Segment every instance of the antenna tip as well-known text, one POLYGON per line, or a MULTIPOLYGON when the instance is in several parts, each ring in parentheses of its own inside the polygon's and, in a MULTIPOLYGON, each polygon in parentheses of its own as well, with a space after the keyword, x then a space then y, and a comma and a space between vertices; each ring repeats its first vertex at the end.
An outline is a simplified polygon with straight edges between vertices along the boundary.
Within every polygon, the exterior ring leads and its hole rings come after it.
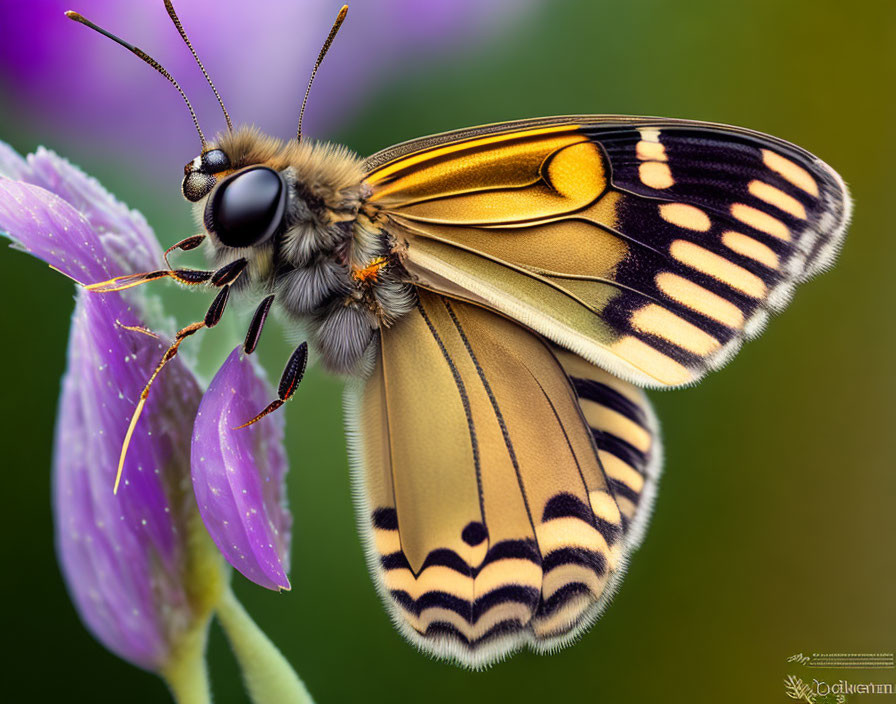
POLYGON ((64 13, 66 17, 75 21, 80 21, 84 19, 80 14, 71 10, 69 10, 64 13))
POLYGON ((348 5, 346 4, 347 5, 343 5, 338 14, 338 18, 340 19, 344 19, 348 11, 348 5))

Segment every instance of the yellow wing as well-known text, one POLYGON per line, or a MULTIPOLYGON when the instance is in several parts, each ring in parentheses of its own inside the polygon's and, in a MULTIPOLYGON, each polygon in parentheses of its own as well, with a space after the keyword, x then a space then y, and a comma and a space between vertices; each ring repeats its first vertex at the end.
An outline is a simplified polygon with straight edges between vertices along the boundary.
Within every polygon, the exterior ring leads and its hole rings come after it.
POLYGON ((567 353, 552 349, 542 338, 483 308, 422 291, 416 309, 380 333, 373 373, 351 397, 348 406, 359 503, 359 516, 372 574, 399 630, 425 651, 479 668, 526 644, 548 650, 569 641, 598 615, 624 570, 626 553, 635 547, 642 531, 659 467, 659 451, 652 413, 642 391, 567 353))
POLYGON ((379 211, 380 222, 400 243, 408 272, 418 286, 486 306, 522 323, 565 348, 631 382, 651 387, 688 384, 729 359, 742 342, 760 331, 769 313, 786 305, 795 284, 829 265, 839 247, 850 212, 849 194, 838 174, 812 155, 781 140, 741 129, 704 123, 643 118, 577 116, 501 124, 427 138, 394 148, 368 159, 368 205, 379 211))

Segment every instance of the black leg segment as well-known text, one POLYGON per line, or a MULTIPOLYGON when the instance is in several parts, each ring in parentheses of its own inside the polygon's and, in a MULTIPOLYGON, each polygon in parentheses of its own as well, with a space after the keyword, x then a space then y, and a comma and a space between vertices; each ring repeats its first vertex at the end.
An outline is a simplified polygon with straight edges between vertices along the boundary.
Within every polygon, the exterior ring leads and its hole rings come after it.
POLYGON ((234 429, 241 429, 252 425, 267 415, 280 408, 294 393, 304 374, 307 364, 308 351, 307 342, 303 342, 299 345, 290 358, 282 374, 278 390, 278 399, 272 402, 262 411, 251 420, 234 429))
POLYGON ((259 305, 256 309, 247 332, 246 338, 244 344, 244 352, 251 355, 257 347, 263 327, 265 323, 275 296, 273 294, 266 297, 259 305))

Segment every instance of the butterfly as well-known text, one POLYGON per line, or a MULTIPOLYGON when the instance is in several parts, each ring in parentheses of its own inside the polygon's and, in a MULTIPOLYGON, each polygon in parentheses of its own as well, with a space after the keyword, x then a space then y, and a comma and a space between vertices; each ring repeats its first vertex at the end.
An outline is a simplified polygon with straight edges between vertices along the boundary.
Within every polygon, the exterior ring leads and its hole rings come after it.
MULTIPOLYGON (((272 305, 309 328, 313 352, 329 370, 349 376, 346 413, 361 535, 373 580, 397 628, 421 650, 474 668, 487 665, 524 646, 547 652, 570 642, 596 619, 617 587, 646 527, 662 464, 658 423, 643 389, 691 385, 732 358, 744 341, 760 334, 770 314, 785 308, 796 285, 832 265, 852 212, 848 190, 836 172, 809 152, 780 139, 738 127, 686 120, 605 115, 576 115, 500 123, 411 140, 362 160, 344 147, 301 139, 285 143, 248 128, 234 128, 222 103, 229 130, 209 143, 199 129, 203 152, 186 165, 182 191, 206 230, 170 248, 188 250, 205 243, 218 269, 206 272, 170 268, 91 284, 92 290, 111 291, 166 277, 188 284, 210 284, 221 289, 200 328, 218 323, 233 287, 246 295, 265 294, 248 329, 245 351, 252 353, 272 305)), ((255 423, 294 394, 309 350, 302 344, 286 366, 277 400, 245 424, 255 423)), ((69 16, 113 38, 175 82, 153 59, 72 12, 69 16)), ((315 72, 344 18, 343 8, 315 66, 315 72)), ((197 330, 184 328, 173 347, 197 330)), ((189 46, 169 0, 168 11, 189 46)))

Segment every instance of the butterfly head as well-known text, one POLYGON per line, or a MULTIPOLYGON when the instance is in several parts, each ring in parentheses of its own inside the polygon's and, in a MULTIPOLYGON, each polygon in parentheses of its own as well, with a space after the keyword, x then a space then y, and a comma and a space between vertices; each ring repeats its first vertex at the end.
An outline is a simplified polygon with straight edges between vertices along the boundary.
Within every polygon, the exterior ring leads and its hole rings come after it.
POLYGON ((221 133, 204 146, 201 153, 185 165, 181 189, 184 197, 193 204, 195 220, 204 230, 213 260, 220 266, 240 256, 250 262, 242 281, 262 282, 282 271, 285 264, 303 265, 325 251, 330 253, 347 235, 347 227, 358 212, 363 171, 360 159, 345 148, 311 140, 280 140, 264 134, 255 128, 242 126, 221 133))
POLYGON ((270 158, 272 154, 255 154, 247 147, 264 143, 266 139, 250 130, 240 130, 222 137, 219 145, 209 146, 198 156, 185 166, 181 192, 187 200, 197 205, 197 214, 217 248, 248 248, 267 243, 282 227, 286 209, 288 189, 281 163, 274 164, 270 158))
POLYGON ((309 92, 318 68, 347 14, 347 6, 342 7, 317 59, 302 104, 295 144, 287 147, 250 129, 235 130, 229 114, 219 93, 189 40, 172 4, 166 0, 166 10, 219 102, 229 130, 214 144, 207 141, 191 103, 181 86, 161 64, 142 50, 72 11, 65 12, 68 18, 88 27, 122 46, 153 68, 175 87, 186 104, 202 145, 201 154, 185 165, 182 192, 186 199, 195 204, 201 220, 219 253, 228 248, 254 248, 267 242, 282 228, 287 206, 289 187, 283 172, 291 157, 302 150, 302 120, 309 92))

